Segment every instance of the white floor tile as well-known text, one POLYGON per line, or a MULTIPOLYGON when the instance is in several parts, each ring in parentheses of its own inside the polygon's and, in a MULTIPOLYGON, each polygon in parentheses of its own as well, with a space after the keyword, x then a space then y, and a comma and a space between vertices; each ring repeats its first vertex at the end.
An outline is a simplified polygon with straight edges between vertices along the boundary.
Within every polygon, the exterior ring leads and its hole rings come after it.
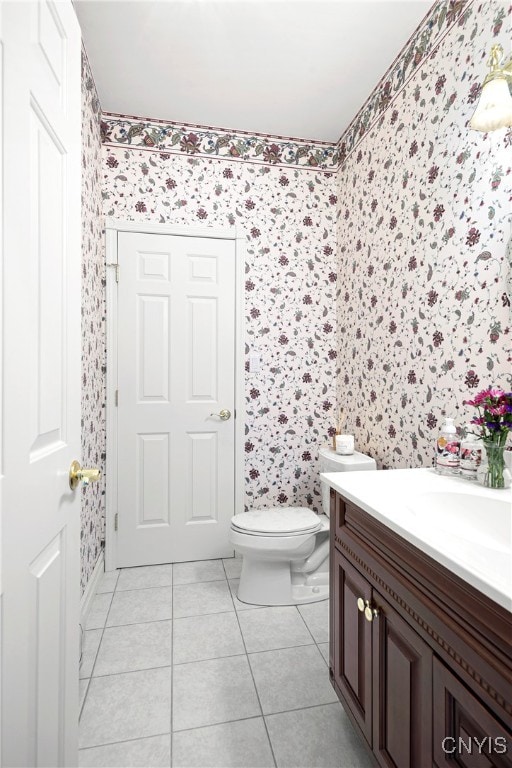
POLYGON ((234 612, 184 618, 174 620, 173 631, 173 660, 175 664, 237 655, 245 653, 245 650, 237 618, 234 612))
POLYGON ((201 582, 206 582, 220 580, 224 580, 226 577, 221 560, 208 560, 201 561, 178 563, 174 564, 174 585, 180 585, 201 582))
POLYGON ((317 647, 314 645, 250 654, 249 658, 263 712, 267 714, 313 706, 337 701, 336 695, 330 683, 328 671, 324 661, 317 647))
POLYGON ((189 616, 209 614, 220 612, 233 611, 233 604, 227 582, 224 580, 176 586, 174 588, 174 618, 183 618, 189 616))
POLYGON ((235 579, 239 578, 241 572, 242 566, 242 558, 236 557, 225 559, 224 558, 223 563, 228 580, 229 579, 235 579))
POLYGON ((269 607, 248 611, 242 611, 239 617, 240 625, 248 653, 310 644, 314 642, 295 606, 285 606, 281 607, 269 607))
POLYGON ((261 713, 246 655, 227 658, 197 662, 175 666, 173 684, 173 730, 181 730, 241 719, 260 715, 261 713))
POLYGON ((171 666, 171 655, 172 621, 160 621, 146 623, 107 627, 104 632, 94 670, 94 676, 106 675, 151 668, 171 666))
POLYGON ((172 587, 159 587, 133 590, 129 591, 115 591, 107 623, 108 626, 165 620, 172 618, 172 587))
POLYGON ((114 592, 116 587, 119 575, 119 570, 112 571, 103 573, 102 577, 98 586, 97 591, 98 594, 105 593, 114 592))
POLYGON ((324 600, 319 602, 301 605, 297 606, 315 640, 318 643, 328 642, 329 638, 329 600, 324 600))
POLYGON ((100 629, 104 627, 112 600, 112 593, 107 593, 103 594, 96 594, 91 603, 91 606, 87 617, 85 630, 100 629))
POLYGON ((173 580, 173 564, 163 564, 165 565, 145 566, 121 569, 117 586, 117 591, 133 590, 147 588, 172 586, 173 580))
POLYGON ((100 643, 103 631, 102 629, 94 629, 85 631, 83 638, 82 657, 80 665, 79 675, 79 679, 91 677, 92 671, 100 643))
POLYGON ((79 744, 80 748, 103 745, 115 742, 157 735, 170 731, 171 697, 171 668, 154 669, 102 677, 92 678, 89 687, 82 714, 79 744))
POLYGON ((328 678, 328 601, 296 607, 269 607, 244 604, 235 596, 241 558, 127 569, 104 577, 90 610, 80 681, 80 705, 84 701, 80 729, 80 766, 170 766, 171 679, 174 675, 174 751, 172 765, 176 768, 253 768, 273 766, 273 757, 260 710, 265 714, 278 768, 368 768, 375 765, 337 700, 328 678))
POLYGON ((178 768, 274 768, 274 763, 264 723, 262 718, 252 718, 245 720, 178 732, 173 735, 173 767, 178 768))
POLYGON ((376 764, 371 754, 354 729, 339 703, 271 715, 265 717, 278 768, 374 768, 376 764))
POLYGON ((320 643, 319 642, 318 647, 327 665, 329 664, 329 643, 327 642, 325 643, 320 643))
POLYGON ((149 768, 168 768, 170 764, 170 735, 164 735, 111 744, 104 746, 84 749, 79 751, 79 768, 149 768))

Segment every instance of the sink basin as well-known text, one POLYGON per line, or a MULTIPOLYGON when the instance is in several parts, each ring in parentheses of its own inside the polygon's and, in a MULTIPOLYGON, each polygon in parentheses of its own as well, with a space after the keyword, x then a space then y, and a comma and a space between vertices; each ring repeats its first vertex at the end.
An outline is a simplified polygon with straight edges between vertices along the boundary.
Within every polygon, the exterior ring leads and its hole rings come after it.
POLYGON ((450 536, 493 551, 503 553, 510 553, 512 540, 512 510, 509 497, 501 499, 461 492, 425 492, 420 494, 407 504, 410 511, 422 528, 438 532, 443 532, 450 536))

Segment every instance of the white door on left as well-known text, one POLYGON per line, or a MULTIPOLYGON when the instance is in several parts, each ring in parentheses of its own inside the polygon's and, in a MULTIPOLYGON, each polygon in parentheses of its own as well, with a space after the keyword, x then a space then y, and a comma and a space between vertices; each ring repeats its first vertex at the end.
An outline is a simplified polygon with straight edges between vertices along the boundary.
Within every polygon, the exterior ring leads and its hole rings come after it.
POLYGON ((77 760, 78 682, 79 541, 80 491, 70 491, 68 476, 71 461, 80 457, 80 259, 81 238, 80 183, 81 166, 80 31, 70 0, 41 0, 37 2, 4 2, 0 3, 2 118, 0 128, 2 179, 1 221, 3 250, 2 319, 2 403, 1 424, 2 526, 2 578, 1 737, 3 766, 73 766, 77 760))

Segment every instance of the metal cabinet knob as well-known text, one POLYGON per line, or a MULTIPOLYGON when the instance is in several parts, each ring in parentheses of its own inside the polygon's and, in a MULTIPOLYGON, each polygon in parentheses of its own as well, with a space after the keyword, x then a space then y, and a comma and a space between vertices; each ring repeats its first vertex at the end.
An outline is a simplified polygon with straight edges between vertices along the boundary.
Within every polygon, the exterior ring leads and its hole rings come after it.
POLYGON ((226 409, 222 409, 218 414, 216 413, 211 413, 210 416, 216 416, 220 418, 221 420, 226 421, 224 420, 229 420, 231 416, 231 412, 230 411, 226 409))
POLYGON ((71 464, 69 472, 69 484, 71 489, 74 490, 81 481, 84 485, 88 485, 91 482, 97 482, 102 474, 99 468, 82 468, 79 462, 75 460, 71 464))
POLYGON ((357 601, 357 606, 359 611, 364 613, 365 617, 367 621, 372 622, 379 614, 379 609, 371 606, 370 601, 364 599, 360 597, 357 601))

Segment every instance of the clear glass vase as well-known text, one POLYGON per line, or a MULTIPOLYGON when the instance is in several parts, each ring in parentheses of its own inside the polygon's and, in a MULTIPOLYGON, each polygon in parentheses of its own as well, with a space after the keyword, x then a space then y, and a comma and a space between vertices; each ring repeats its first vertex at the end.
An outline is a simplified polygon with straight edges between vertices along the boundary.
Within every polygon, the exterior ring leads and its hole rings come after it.
POLYGON ((508 486, 508 476, 506 479, 505 461, 504 456, 505 444, 497 440, 487 440, 483 439, 483 443, 486 453, 486 460, 485 465, 482 469, 482 481, 484 486, 495 489, 500 489, 508 486))

